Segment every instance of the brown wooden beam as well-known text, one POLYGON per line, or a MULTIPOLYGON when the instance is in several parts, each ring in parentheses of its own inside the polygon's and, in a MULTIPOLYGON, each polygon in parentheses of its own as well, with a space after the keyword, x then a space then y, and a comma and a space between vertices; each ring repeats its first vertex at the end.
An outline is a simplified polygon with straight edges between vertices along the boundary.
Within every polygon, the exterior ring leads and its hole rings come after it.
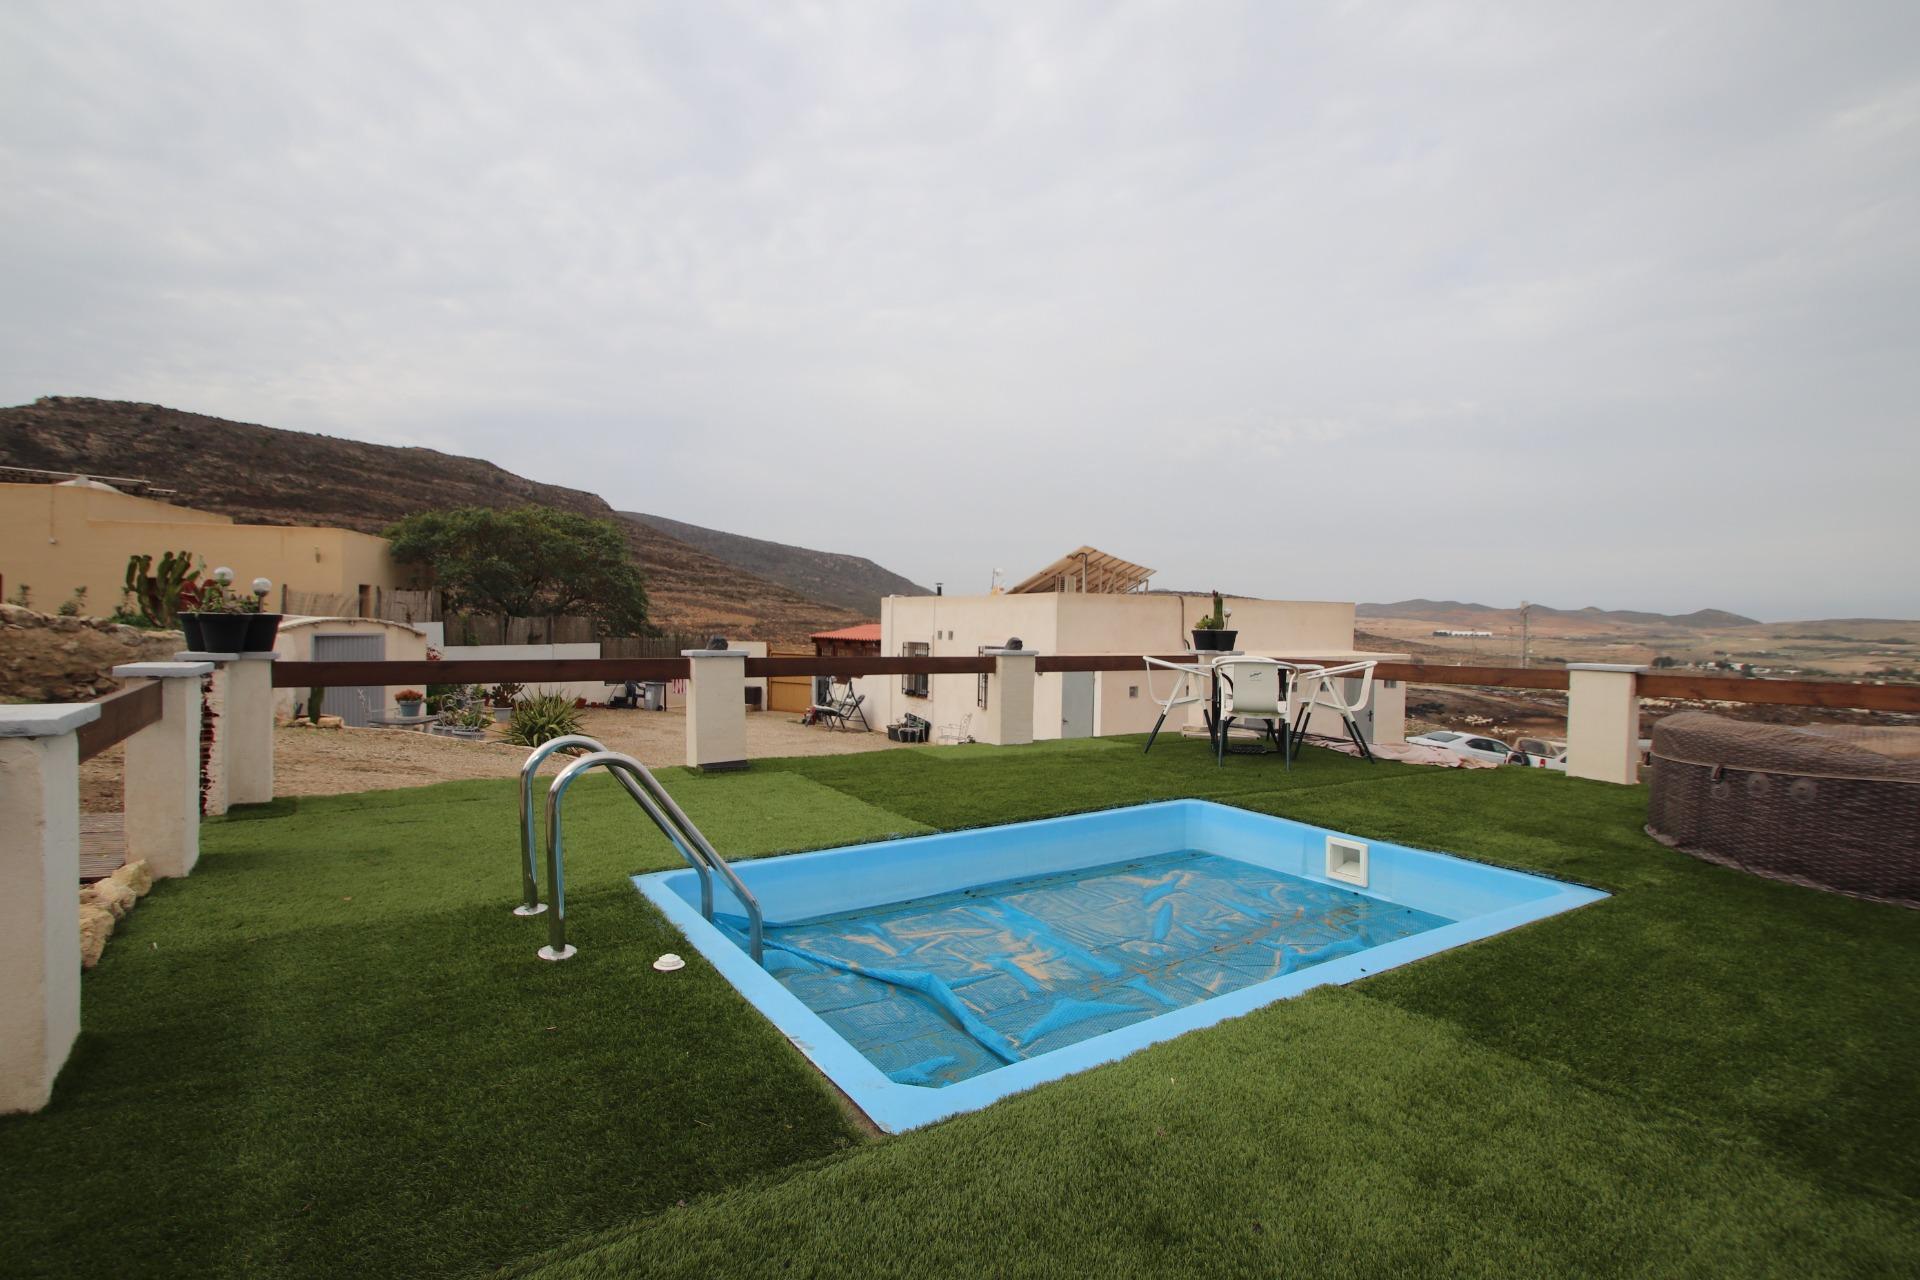
MULTIPOLYGON (((520 682, 536 687, 542 682, 581 681, 676 680, 689 678, 689 659, 601 659, 344 662, 275 662, 274 687, 520 682)), ((1643 696, 1731 702, 1920 713, 1920 686, 1831 681, 1795 681, 1649 673, 1638 678, 1643 696)), ((865 675, 961 675, 993 672, 996 660, 990 656, 908 657, 872 654, 834 657, 796 656, 745 659, 746 674, 749 678, 824 675, 845 679, 865 675)), ((1450 665, 1381 661, 1375 667, 1375 678, 1414 684, 1565 691, 1570 683, 1566 669, 1450 665)), ((1145 671, 1142 656, 1123 654, 1039 656, 1037 672, 1145 671)), ((1336 657, 1300 656, 1291 661, 1332 665, 1346 660, 1336 657)), ((1195 662, 1195 654, 1156 655, 1172 662, 1195 662)))
POLYGON ((1560 668, 1525 668, 1474 666, 1451 666, 1412 662, 1383 662, 1377 665, 1375 675, 1377 679, 1397 680, 1417 684, 1536 689, 1565 691, 1569 686, 1569 673, 1560 668))
POLYGON ((1831 681, 1783 680, 1743 677, 1722 677, 1649 673, 1638 677, 1638 690, 1643 696, 1678 699, 1920 713, 1920 685, 1878 684, 1831 681))
POLYGON ((77 732, 79 759, 83 761, 94 757, 128 738, 141 729, 158 722, 163 715, 163 690, 158 681, 141 681, 97 700, 101 712, 97 719, 80 727, 77 732))
POLYGON ((273 687, 289 688, 409 685, 518 682, 536 687, 542 682, 651 680, 656 681, 687 679, 689 659, 524 659, 301 662, 274 662, 273 687))
POLYGON ((825 675, 843 678, 866 675, 944 674, 967 674, 990 673, 995 669, 995 658, 983 656, 912 657, 874 655, 747 658, 745 675, 750 678, 803 675, 825 675))

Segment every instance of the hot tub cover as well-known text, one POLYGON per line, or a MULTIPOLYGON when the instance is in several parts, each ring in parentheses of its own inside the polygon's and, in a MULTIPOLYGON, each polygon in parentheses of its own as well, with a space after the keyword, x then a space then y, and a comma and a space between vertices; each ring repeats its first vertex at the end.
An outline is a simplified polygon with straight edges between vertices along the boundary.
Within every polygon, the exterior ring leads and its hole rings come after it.
POLYGON ((1657 839, 1703 859, 1795 883, 1920 907, 1920 729, 1861 727, 1794 727, 1736 721, 1702 711, 1670 715, 1655 726, 1648 831, 1657 839))

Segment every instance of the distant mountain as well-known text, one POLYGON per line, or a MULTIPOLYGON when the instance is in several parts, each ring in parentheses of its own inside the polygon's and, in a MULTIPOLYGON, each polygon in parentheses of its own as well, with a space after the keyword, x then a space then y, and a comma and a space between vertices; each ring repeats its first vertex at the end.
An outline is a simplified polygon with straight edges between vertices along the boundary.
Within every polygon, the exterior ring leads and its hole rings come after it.
POLYGON ((1392 603, 1361 603, 1356 606, 1356 616, 1408 618, 1450 622, 1460 615, 1476 615, 1503 612, 1487 605, 1453 600, 1435 600, 1424 598, 1416 598, 1392 603))
MULTIPOLYGON (((1534 619, 1555 618, 1599 624, 1622 624, 1642 626, 1670 626, 1694 629, 1717 629, 1761 625, 1757 620, 1723 610, 1703 609, 1679 616, 1632 610, 1604 610, 1591 606, 1570 611, 1537 604, 1531 608, 1534 619)), ((1519 609, 1505 609, 1472 602, 1418 598, 1390 603, 1366 603, 1356 606, 1356 616, 1423 620, 1460 625, 1518 625, 1519 609)))
POLYGON ((924 596, 932 592, 864 557, 820 551, 729 533, 646 513, 619 512, 625 519, 647 525, 677 540, 807 596, 861 612, 878 619, 881 597, 891 594, 924 596))
POLYGON ((620 520, 604 499, 590 493, 532 481, 483 461, 422 448, 387 446, 236 422, 149 404, 58 396, 0 410, 0 465, 140 478, 178 491, 169 501, 253 523, 332 525, 376 534, 411 512, 463 505, 502 507, 535 503, 617 521, 645 574, 655 624, 670 631, 802 643, 811 631, 852 625, 873 615, 814 598, 748 571, 640 521, 620 520))

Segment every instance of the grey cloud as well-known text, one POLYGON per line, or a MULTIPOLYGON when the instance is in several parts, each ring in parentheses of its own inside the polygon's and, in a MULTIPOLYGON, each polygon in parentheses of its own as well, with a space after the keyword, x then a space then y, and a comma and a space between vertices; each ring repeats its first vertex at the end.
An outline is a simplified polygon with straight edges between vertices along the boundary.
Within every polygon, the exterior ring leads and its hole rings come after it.
POLYGON ((1911 5, 1028 5, 108 6, 62 2, 0 10, 0 273, 0 401, 56 392, 125 396, 277 425, 464 451, 634 507, 754 534, 869 554, 918 579, 970 584, 1089 541, 1161 569, 1161 583, 1347 599, 1424 594, 1682 609, 1714 604, 1767 616, 1920 613, 1913 502, 1920 258, 1920 11, 1911 5))

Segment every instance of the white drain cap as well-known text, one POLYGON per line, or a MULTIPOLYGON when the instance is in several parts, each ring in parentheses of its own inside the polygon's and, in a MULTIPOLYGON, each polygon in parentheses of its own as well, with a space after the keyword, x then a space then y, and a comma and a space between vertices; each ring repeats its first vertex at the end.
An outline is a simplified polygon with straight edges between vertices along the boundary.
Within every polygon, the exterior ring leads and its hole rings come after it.
POLYGON ((686 962, 679 955, 672 953, 666 953, 659 957, 653 964, 654 970, 662 972, 672 972, 684 968, 686 962))

